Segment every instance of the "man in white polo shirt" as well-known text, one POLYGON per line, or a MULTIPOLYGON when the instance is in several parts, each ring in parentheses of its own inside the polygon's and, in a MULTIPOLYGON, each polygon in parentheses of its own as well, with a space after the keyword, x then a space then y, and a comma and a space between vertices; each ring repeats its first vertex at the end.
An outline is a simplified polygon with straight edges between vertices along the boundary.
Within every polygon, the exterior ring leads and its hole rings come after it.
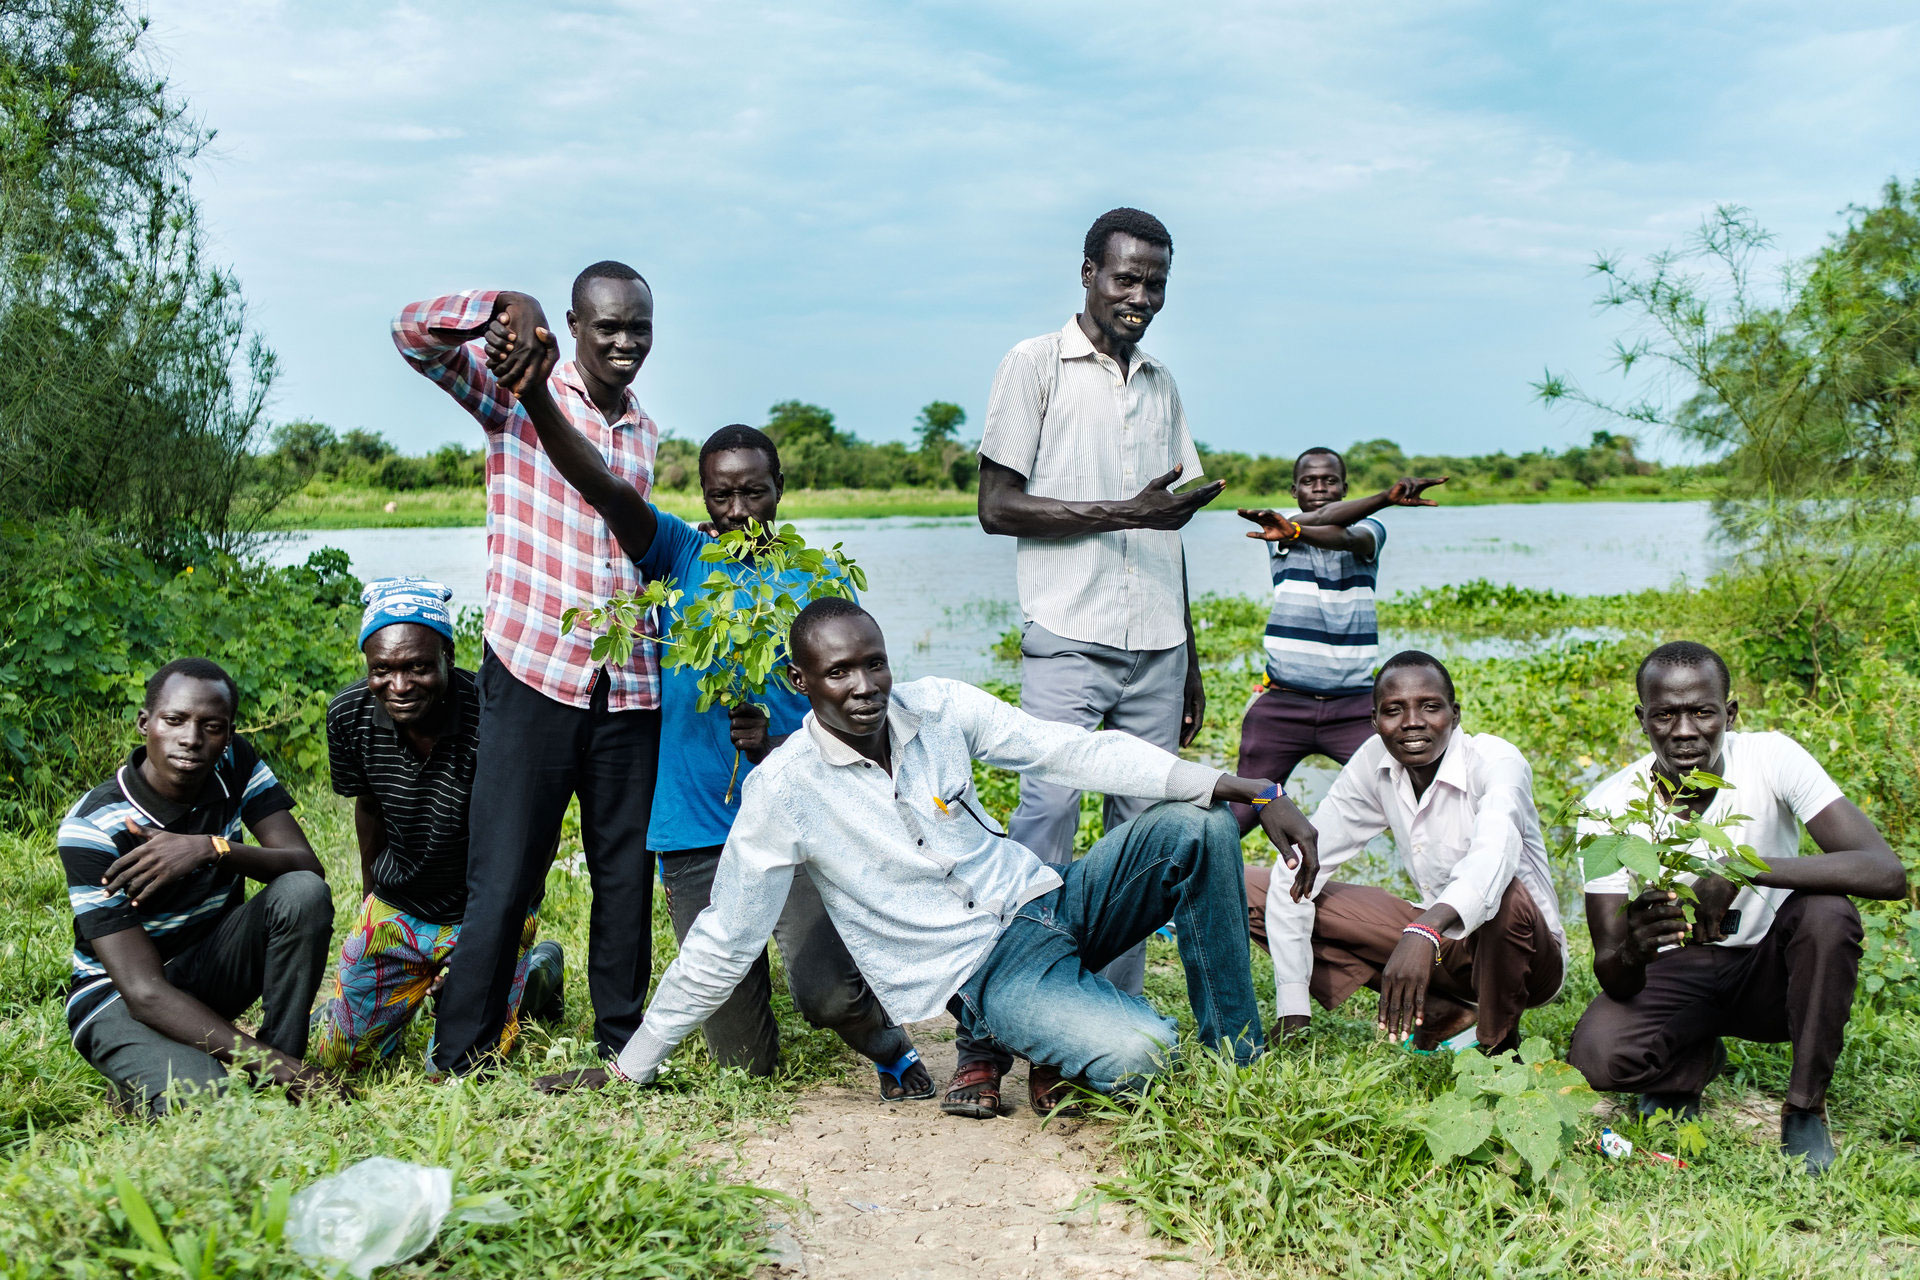
MULTIPOLYGON (((1850 898, 1893 899, 1906 893, 1905 871, 1877 828, 1800 744, 1780 732, 1732 732, 1738 712, 1725 662, 1707 646, 1683 641, 1659 646, 1643 661, 1637 674, 1638 718, 1654 750, 1600 784, 1586 799, 1587 809, 1622 814, 1651 769, 1669 797, 1685 776, 1700 769, 1728 782, 1728 789, 1680 796, 1681 808, 1712 823, 1750 814, 1726 829, 1735 842, 1748 844, 1771 869, 1745 889, 1715 875, 1694 883, 1699 900, 1690 930, 1674 894, 1649 889, 1630 901, 1631 884, 1625 871, 1591 880, 1584 885, 1595 972, 1603 989, 1574 1030, 1567 1057, 1597 1090, 1641 1092, 1641 1113, 1698 1114, 1701 1090, 1726 1064, 1721 1036, 1791 1044, 1793 1061, 1782 1116, 1782 1151, 1819 1174, 1836 1158, 1825 1118, 1825 1099, 1849 1020, 1861 951, 1862 925, 1850 898), (1802 826, 1822 852, 1799 856, 1802 826)), ((1602 824, 1582 819, 1581 834, 1602 832, 1602 824)))
MULTIPOLYGON (((1202 469, 1171 373, 1137 345, 1163 304, 1172 253, 1171 237, 1160 220, 1138 209, 1118 208, 1101 215, 1086 234, 1081 269, 1085 306, 1058 331, 1021 342, 1001 361, 991 393, 980 447, 979 518, 985 532, 1018 537, 1017 577, 1024 622, 1022 708, 1040 719, 1124 731, 1169 751, 1189 742, 1200 727, 1205 698, 1192 645, 1180 529, 1224 487, 1218 482, 1173 492, 1174 484, 1197 480, 1202 469)), ((1009 835, 1055 867, 1071 863, 1081 797, 1077 789, 1024 776, 1009 835)), ((942 1107, 952 1114, 983 1118, 997 1114, 1000 1082, 1012 1059, 997 1046, 962 1039, 957 1071, 942 1107)), ((1145 948, 1136 946, 1105 968, 1103 975, 1128 994, 1141 994, 1145 948)), ((1147 802, 1109 795, 1105 803, 1105 829, 1111 831, 1146 808, 1147 802)))

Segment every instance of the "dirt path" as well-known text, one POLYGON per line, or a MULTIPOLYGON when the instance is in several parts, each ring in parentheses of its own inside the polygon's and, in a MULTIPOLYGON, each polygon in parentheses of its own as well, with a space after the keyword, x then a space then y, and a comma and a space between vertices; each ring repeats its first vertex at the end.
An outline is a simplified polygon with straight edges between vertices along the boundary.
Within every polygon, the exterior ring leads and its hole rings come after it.
MULTIPOLYGON (((854 1085, 829 1088, 807 1098, 790 1125, 742 1140, 742 1180, 788 1192, 809 1210, 776 1234, 788 1257, 760 1274, 773 1280, 804 1274, 810 1280, 996 1280, 1023 1277, 1074 1280, 1162 1277, 1189 1280, 1220 1274, 1203 1255, 1152 1237, 1121 1205, 1099 1202, 1093 1189, 1106 1159, 1105 1126, 1057 1120, 1044 1129, 1025 1103, 1024 1065, 1017 1065, 1003 1095, 1022 1104, 1014 1114, 982 1122, 945 1116, 934 1101, 883 1106, 864 1072, 854 1085)), ((915 1040, 939 1088, 944 1086, 956 1061, 950 1019, 915 1026, 915 1040)))

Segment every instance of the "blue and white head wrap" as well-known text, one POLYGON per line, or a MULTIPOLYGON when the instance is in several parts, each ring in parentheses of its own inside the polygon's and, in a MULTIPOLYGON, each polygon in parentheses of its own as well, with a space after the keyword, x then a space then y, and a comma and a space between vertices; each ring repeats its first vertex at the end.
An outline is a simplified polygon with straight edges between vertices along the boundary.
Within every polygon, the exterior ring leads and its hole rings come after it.
POLYGON ((448 603, 453 592, 443 584, 423 577, 406 576, 378 579, 367 584, 360 598, 365 607, 359 638, 361 646, 376 631, 396 623, 414 623, 427 626, 453 641, 453 622, 448 603))

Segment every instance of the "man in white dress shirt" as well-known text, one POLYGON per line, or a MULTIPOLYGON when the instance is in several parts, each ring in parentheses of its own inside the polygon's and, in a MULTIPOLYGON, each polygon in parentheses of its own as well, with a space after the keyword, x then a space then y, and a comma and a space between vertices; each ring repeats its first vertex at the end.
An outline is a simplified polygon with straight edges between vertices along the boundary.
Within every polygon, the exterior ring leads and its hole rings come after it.
POLYGON ((1245 1062, 1262 1049, 1258 1011, 1245 961, 1246 934, 1238 826, 1226 801, 1259 804, 1266 833, 1297 862, 1300 892, 1312 880, 1314 830, 1271 782, 1238 778, 1186 760, 1127 735, 1040 721, 970 685, 934 677, 894 686, 880 629, 867 613, 845 600, 822 599, 806 607, 792 625, 790 678, 812 707, 803 725, 750 774, 713 883, 711 903, 698 917, 635 1033, 611 1067, 543 1080, 546 1089, 650 1081, 677 1044, 724 1002, 765 946, 798 868, 805 867, 842 939, 888 1013, 901 1025, 951 1011, 964 1032, 1005 1045, 1034 1064, 1036 1110, 1046 1113, 1064 1104, 1074 1083, 1105 1093, 1160 1071, 1176 1036, 1176 1023, 1100 976, 1099 968, 1173 918, 1201 1040, 1245 1062), (1056 870, 998 829, 982 809, 971 778, 975 759, 1067 784, 1156 801, 1066 869, 1056 870))
MULTIPOLYGON (((1649 889, 1628 901, 1633 888, 1625 871, 1587 881, 1585 903, 1601 994, 1581 1017, 1566 1056, 1597 1090, 1640 1092, 1640 1113, 1698 1114, 1702 1089, 1726 1065, 1722 1036, 1792 1044, 1792 1066, 1782 1114, 1782 1150, 1817 1175, 1836 1158, 1825 1116, 1825 1100, 1849 1020, 1861 952, 1862 924, 1850 897, 1894 899, 1906 893, 1906 872, 1875 825, 1798 742, 1778 732, 1735 732, 1738 709, 1724 660, 1704 644, 1678 640, 1650 652, 1636 674, 1639 720, 1653 750, 1597 786, 1585 799, 1588 810, 1621 814, 1651 769, 1670 798, 1684 777, 1699 769, 1727 782, 1728 788, 1682 794, 1679 807, 1711 823, 1749 815, 1726 828, 1734 842, 1748 844, 1771 869, 1746 889, 1715 875, 1695 882, 1695 920, 1689 929, 1675 894, 1649 889), (1800 856, 1802 827, 1821 852, 1800 856)), ((1581 834, 1605 831, 1603 824, 1583 818, 1581 834)))
MULTIPOLYGON (((1022 614, 1022 710, 1046 720, 1126 732, 1171 752, 1191 741, 1201 726, 1205 698, 1191 634, 1180 529, 1224 486, 1200 482, 1201 464, 1171 372, 1137 345, 1164 304, 1173 248, 1161 221, 1138 209, 1118 208, 1096 218, 1083 241, 1083 307, 1058 330, 1022 341, 1003 358, 994 378, 981 439, 978 515, 985 533, 1018 537, 1017 578, 1022 614)), ((1073 861, 1081 791, 1029 774, 1021 779, 1019 804, 1008 825, 1011 836, 1057 869, 1073 861)), ((997 1114, 1000 1080, 1012 1063, 1004 1048, 961 1038, 958 1069, 942 1106, 951 1114, 985 1119, 997 1114)), ((1131 995, 1143 991, 1144 947, 1117 956, 1105 976, 1131 995)), ((1145 810, 1149 801, 1109 794, 1103 812, 1107 832, 1145 810)))
POLYGON ((1332 1010, 1363 986, 1379 991, 1379 1026, 1395 1040, 1411 1034, 1416 1049, 1472 1038, 1489 1054, 1518 1047, 1520 1014, 1555 997, 1566 972, 1567 945, 1531 788, 1531 769, 1516 747, 1495 735, 1460 733, 1460 709, 1447 668, 1431 655, 1409 649, 1383 663, 1373 683, 1373 722, 1378 734, 1355 752, 1312 817, 1319 836, 1320 873, 1313 897, 1294 901, 1284 877, 1273 878, 1265 868, 1248 869, 1248 900, 1265 911, 1250 917, 1256 942, 1264 935, 1275 965, 1278 1014, 1275 1038, 1305 1029, 1310 1016, 1309 995, 1332 1010), (1422 901, 1412 904, 1380 888, 1328 882, 1333 872, 1388 830, 1422 901))

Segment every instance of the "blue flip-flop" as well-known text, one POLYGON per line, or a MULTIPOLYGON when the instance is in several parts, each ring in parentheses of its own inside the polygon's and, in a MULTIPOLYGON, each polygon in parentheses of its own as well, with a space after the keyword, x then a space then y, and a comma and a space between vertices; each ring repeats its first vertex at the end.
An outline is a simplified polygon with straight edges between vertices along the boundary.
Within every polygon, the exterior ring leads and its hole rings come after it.
POLYGON ((891 1064, 874 1063, 881 1082, 881 1100, 888 1104, 907 1101, 927 1100, 935 1097, 935 1088, 930 1078, 923 1092, 905 1092, 904 1073, 922 1060, 916 1049, 910 1048, 901 1057, 891 1064), (895 1096, 888 1096, 885 1091, 888 1079, 903 1092, 895 1096))

